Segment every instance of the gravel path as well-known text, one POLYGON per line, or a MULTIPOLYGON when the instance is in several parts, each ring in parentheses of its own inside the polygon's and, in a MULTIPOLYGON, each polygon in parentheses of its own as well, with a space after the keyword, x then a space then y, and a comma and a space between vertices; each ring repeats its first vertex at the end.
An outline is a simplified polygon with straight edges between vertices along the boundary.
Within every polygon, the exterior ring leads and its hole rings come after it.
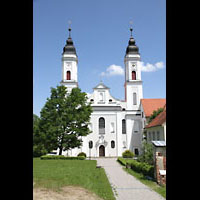
POLYGON ((104 168, 111 185, 115 194, 116 200, 165 200, 164 198, 157 193, 150 189, 150 188, 139 181, 134 177, 123 170, 121 165, 116 161, 118 159, 114 158, 97 158, 97 165, 101 166, 104 168))

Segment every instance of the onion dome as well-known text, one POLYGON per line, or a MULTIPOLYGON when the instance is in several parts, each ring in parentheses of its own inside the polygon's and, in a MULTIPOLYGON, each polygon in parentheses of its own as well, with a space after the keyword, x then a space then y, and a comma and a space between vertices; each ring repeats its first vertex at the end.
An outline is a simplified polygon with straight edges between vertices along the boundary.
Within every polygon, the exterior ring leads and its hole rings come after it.
POLYGON ((131 36, 129 40, 128 46, 126 50, 126 55, 129 54, 138 54, 139 52, 139 48, 135 45, 135 41, 133 37, 132 36, 132 30, 134 29, 130 28, 131 34, 131 36))
POLYGON ((73 42, 70 34, 71 28, 67 29, 69 30, 69 36, 66 42, 66 44, 64 48, 63 49, 63 54, 73 54, 77 55, 76 52, 76 50, 73 44, 73 42))

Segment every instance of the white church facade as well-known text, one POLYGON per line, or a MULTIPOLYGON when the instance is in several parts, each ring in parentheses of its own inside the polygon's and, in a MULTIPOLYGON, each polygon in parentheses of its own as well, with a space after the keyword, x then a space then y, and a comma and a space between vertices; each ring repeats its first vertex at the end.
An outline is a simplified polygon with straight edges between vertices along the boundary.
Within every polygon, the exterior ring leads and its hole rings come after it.
MULTIPOLYGON (((93 88, 93 93, 88 96, 88 102, 90 102, 93 109, 89 125, 91 132, 89 135, 82 138, 83 142, 82 147, 73 149, 69 151, 63 151, 63 155, 76 156, 81 152, 85 152, 88 157, 98 157, 102 156, 109 157, 113 157, 122 156, 122 153, 127 149, 132 151, 137 155, 141 153, 142 133, 142 119, 140 107, 140 101, 143 97, 143 93, 141 75, 141 70, 138 64, 140 60, 139 48, 136 46, 134 38, 132 36, 132 27, 131 30, 131 36, 129 40, 124 59, 125 73, 125 100, 120 100, 111 96, 109 88, 101 82, 97 86, 93 88)), ((78 58, 76 52, 70 33, 71 29, 69 27, 69 36, 63 49, 62 60, 62 79, 61 84, 67 87, 69 93, 74 87, 78 87, 78 58)))

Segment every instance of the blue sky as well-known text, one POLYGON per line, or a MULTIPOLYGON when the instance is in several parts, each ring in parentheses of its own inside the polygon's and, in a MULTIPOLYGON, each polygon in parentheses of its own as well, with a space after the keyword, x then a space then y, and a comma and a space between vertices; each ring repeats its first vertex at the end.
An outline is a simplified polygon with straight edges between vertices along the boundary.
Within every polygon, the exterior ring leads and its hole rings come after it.
POLYGON ((78 57, 78 82, 81 90, 88 93, 92 93, 94 87, 101 81, 110 88, 111 95, 122 100, 124 99, 124 83, 125 79, 123 74, 117 72, 106 76, 106 71, 112 64, 123 70, 124 66, 124 58, 126 49, 130 36, 130 21, 133 20, 133 35, 140 52, 143 70, 142 72, 143 88, 143 98, 166 98, 166 0, 69 0, 34 0, 33 3, 33 112, 39 116, 41 110, 50 94, 50 88, 59 85, 61 80, 62 65, 61 61, 62 51, 68 37, 68 20, 72 21, 71 27, 72 29, 71 34, 78 57))

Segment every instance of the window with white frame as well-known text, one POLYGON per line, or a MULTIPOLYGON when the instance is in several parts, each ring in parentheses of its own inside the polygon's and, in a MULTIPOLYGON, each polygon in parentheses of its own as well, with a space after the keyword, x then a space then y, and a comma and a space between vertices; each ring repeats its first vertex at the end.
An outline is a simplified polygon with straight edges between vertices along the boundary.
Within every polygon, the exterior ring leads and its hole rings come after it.
POLYGON ((100 119, 99 117, 99 134, 105 134, 105 120, 102 116, 100 119))
POLYGON ((161 132, 157 131, 157 139, 159 142, 160 138, 160 133, 161 132))
POLYGON ((155 132, 153 130, 153 141, 155 141, 155 132))
POLYGON ((126 134, 126 120, 124 118, 122 121, 122 134, 126 134))

